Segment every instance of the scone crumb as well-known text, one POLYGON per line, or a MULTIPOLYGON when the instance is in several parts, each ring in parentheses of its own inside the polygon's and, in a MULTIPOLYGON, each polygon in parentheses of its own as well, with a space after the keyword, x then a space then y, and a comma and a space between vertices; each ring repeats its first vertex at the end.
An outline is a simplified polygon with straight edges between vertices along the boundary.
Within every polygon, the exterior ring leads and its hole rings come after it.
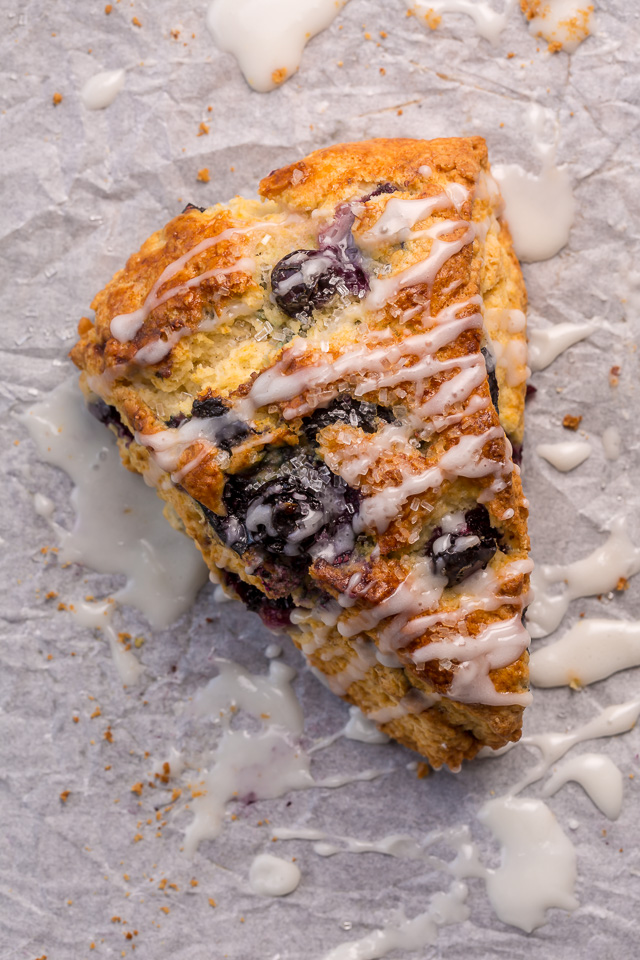
POLYGON ((140 796, 143 790, 143 786, 144 786, 142 782, 136 782, 131 788, 131 792, 135 793, 138 796, 140 796))
POLYGON ((132 19, 132 24, 137 27, 142 27, 142 23, 141 22, 136 15, 132 19))
POLYGON ((58 92, 54 92, 52 99, 53 105, 56 106, 60 104, 62 102, 63 98, 62 94, 58 92))
POLYGON ((582 416, 578 416, 568 414, 564 416, 562 423, 563 427, 568 430, 577 431, 582 420, 582 416))
POLYGON ((610 368, 609 375, 609 382, 612 387, 618 385, 621 372, 620 366, 615 365, 610 368))
POLYGON ((215 908, 217 905, 214 899, 210 897, 208 899, 209 905, 213 908, 215 908))
POLYGON ((629 587, 629 583, 626 577, 621 576, 618 581, 616 585, 615 590, 619 592, 626 591, 629 587))
POLYGON ((209 126, 203 121, 201 121, 198 130, 198 137, 209 134, 209 126))
POLYGON ((197 174, 197 180, 201 182, 207 183, 210 181, 210 177, 209 168, 205 167, 199 170, 197 174))
POLYGON ((66 803, 70 795, 70 791, 69 790, 65 790, 60 793, 60 800, 64 803, 66 803))
POLYGON ((112 4, 107 4, 104 9, 105 14, 107 15, 111 14, 112 10, 113 9, 112 4))
POLYGON ((271 78, 273 83, 276 85, 282 84, 286 78, 287 74, 286 68, 278 68, 272 72, 271 78))
POLYGON ((77 329, 79 336, 82 336, 88 332, 93 326, 93 324, 89 317, 82 316, 78 322, 77 329))
POLYGON ((419 762, 416 767, 417 779, 424 779, 430 775, 431 769, 428 763, 424 762, 419 762))
POLYGON ((440 15, 435 12, 432 8, 429 8, 424 16, 424 19, 427 25, 431 30, 435 30, 440 24, 442 19, 440 15))
POLYGON ((99 717, 100 715, 101 717, 101 711, 99 707, 96 707, 92 714, 90 715, 90 719, 94 719, 99 717))

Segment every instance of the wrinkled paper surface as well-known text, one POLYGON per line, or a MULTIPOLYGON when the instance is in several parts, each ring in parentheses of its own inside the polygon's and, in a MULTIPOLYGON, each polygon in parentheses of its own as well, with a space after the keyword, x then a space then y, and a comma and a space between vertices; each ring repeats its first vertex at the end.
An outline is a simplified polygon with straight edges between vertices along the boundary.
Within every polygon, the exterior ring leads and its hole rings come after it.
MULTIPOLYGON (((513 783, 532 758, 524 748, 420 781, 406 766, 414 757, 399 746, 340 741, 313 758, 315 776, 378 767, 394 774, 332 791, 320 789, 243 807, 215 842, 203 844, 192 862, 180 850, 189 813, 156 813, 170 798, 173 785, 131 793, 176 746, 195 756, 216 743, 212 723, 187 720, 184 704, 213 675, 212 650, 264 673, 264 646, 274 638, 236 604, 216 605, 212 586, 203 588, 192 610, 170 629, 153 632, 134 609, 121 610, 117 627, 146 639, 139 653, 147 674, 138 686, 123 690, 105 641, 56 608, 57 602, 110 594, 121 582, 74 565, 60 568, 48 524, 33 509, 38 490, 53 497, 57 522, 71 524, 70 483, 59 471, 40 463, 16 413, 65 378, 77 320, 126 257, 188 201, 204 206, 238 193, 255 194, 260 176, 325 144, 378 136, 484 135, 493 161, 539 170, 526 110, 533 99, 557 118, 558 160, 570 170, 579 209, 568 246, 554 260, 525 266, 532 325, 597 318, 599 330, 532 379, 539 391, 529 405, 524 472, 535 558, 555 562, 574 560, 599 544, 609 520, 622 512, 639 544, 637 419, 638 207, 638 17, 634 4, 605 0, 598 5, 598 32, 571 56, 546 54, 516 10, 496 48, 478 38, 468 17, 448 15, 433 33, 406 15, 405 3, 352 0, 332 27, 309 43, 299 74, 268 96, 248 89, 233 58, 215 50, 205 27, 206 2, 186 6, 170 0, 115 4, 107 16, 101 4, 31 3, 2 5, 0 142, 2 151, 0 272, 3 301, 0 399, 4 504, 0 514, 1 614, 0 728, 2 843, 0 850, 0 955, 4 958, 74 958, 134 955, 138 958, 316 960, 332 947, 383 925, 401 909, 414 917, 449 880, 420 864, 368 854, 321 859, 304 842, 272 843, 266 825, 309 826, 366 839, 469 823, 488 864, 497 864, 498 850, 474 817, 481 804, 513 783), (247 888, 250 861, 265 850, 296 858, 304 879, 296 892, 282 901, 257 898, 247 888), (576 471, 562 475, 534 454, 536 443, 568 439, 560 423, 565 413, 578 414, 595 453, 576 471), (83 108, 78 91, 94 72, 127 67, 126 87, 109 109, 92 113, 83 108), (613 423, 624 438, 621 460, 606 461, 599 437, 613 423), (617 387, 608 382, 612 365, 622 368, 617 387), (203 166, 209 169, 210 183, 195 179, 203 166), (197 137, 203 119, 210 133, 197 137)), ((626 797, 620 820, 609 823, 574 783, 548 802, 577 847, 579 907, 572 916, 551 910, 547 925, 529 936, 496 920, 480 881, 469 881, 470 920, 441 930, 437 947, 425 947, 422 957, 630 958, 636 956, 640 889, 638 806, 640 736, 636 732, 576 749, 605 751, 624 771, 626 797)), ((628 671, 581 691, 539 690, 526 716, 525 731, 565 730, 638 693, 638 671, 628 671)), ((288 643, 284 658, 299 669, 296 689, 305 710, 308 741, 341 728, 348 709, 317 682, 288 643)), ((638 581, 613 599, 576 601, 559 633, 580 615, 631 618, 640 614, 638 581)))

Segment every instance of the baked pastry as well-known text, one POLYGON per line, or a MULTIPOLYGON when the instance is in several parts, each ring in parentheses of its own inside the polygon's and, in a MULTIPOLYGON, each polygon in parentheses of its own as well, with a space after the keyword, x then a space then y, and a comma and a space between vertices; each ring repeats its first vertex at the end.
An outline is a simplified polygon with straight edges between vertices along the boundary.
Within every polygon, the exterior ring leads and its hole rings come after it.
POLYGON ((72 358, 82 372, 80 384, 95 415, 115 428, 125 466, 144 475, 167 503, 167 518, 196 541, 216 581, 276 629, 283 627, 329 687, 435 766, 458 767, 485 745, 495 749, 519 738, 528 692, 528 637, 522 622, 531 566, 520 474, 510 455, 522 438, 526 369, 525 290, 482 138, 434 140, 381 140, 333 146, 271 173, 259 185, 263 201, 239 198, 204 210, 191 205, 146 241, 94 300, 95 325, 84 317, 72 358))

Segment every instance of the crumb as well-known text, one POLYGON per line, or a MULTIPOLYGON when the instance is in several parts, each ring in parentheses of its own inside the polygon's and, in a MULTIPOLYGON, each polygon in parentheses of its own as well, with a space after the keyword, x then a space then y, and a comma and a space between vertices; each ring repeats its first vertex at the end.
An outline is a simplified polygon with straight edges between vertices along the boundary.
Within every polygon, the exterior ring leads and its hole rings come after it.
POLYGON ((79 724, 79 716, 75 715, 72 718, 73 722, 77 724, 78 722, 79 724))
POLYGON ((387 37, 388 36, 386 31, 381 31, 380 30, 379 35, 382 39, 386 39, 387 37))
POLYGON ((401 116, 403 115, 403 111, 402 109, 398 109, 397 112, 397 116, 401 116))
POLYGON ((201 121, 199 127, 197 136, 209 135, 209 126, 203 121, 201 121))
POLYGON ((337 63, 337 67, 342 68, 343 66, 343 61, 338 61, 337 63))
POLYGON ((68 609, 67 606, 64 602, 60 602, 57 606, 57 610, 59 611, 63 611, 68 609))
POLYGON ((194 878, 193 877, 190 881, 190 886, 193 887, 197 887, 198 885, 198 881, 194 878))
POLYGON ((113 741, 113 735, 110 726, 108 726, 103 735, 104 738, 107 742, 112 743, 113 741))
POLYGON ((158 889, 162 891, 166 888, 167 884, 168 881, 164 878, 159 882, 158 887, 158 889))
POLYGON ((619 382, 619 378, 621 373, 621 369, 620 366, 611 366, 609 373, 609 382, 612 387, 617 386, 619 382))
POLYGON ((60 104, 62 102, 63 98, 62 94, 58 92, 54 92, 52 99, 53 105, 56 106, 60 104))
POLYGON ((364 35, 364 39, 367 40, 371 40, 371 34, 367 32, 365 32, 364 35))
POLYGON ((583 686, 581 682, 578 678, 572 678, 568 684, 571 689, 575 691, 579 691, 583 689, 583 686))
POLYGON ((57 592, 52 590, 48 592, 45 596, 45 600, 50 600, 54 599, 58 597, 58 593, 57 592))
POLYGON ((385 75, 386 73, 386 71, 384 67, 381 67, 380 66, 379 71, 381 75, 385 75))
POLYGON ((207 110, 210 114, 213 111, 213 107, 210 105, 207 108, 207 110))
POLYGON ((197 176, 197 180, 206 183, 210 182, 210 177, 209 170, 206 166, 198 171, 197 176))
POLYGON ((142 24, 136 15, 132 19, 132 24, 137 27, 141 27, 143 25, 142 24))
POLYGON ((139 842, 143 840, 143 835, 139 833, 136 833, 133 838, 133 842, 135 843, 139 842))
POLYGON ((283 83, 287 76, 287 72, 285 68, 280 68, 273 71, 271 77, 272 81, 275 85, 279 85, 283 83))
POLYGON ((209 905, 213 908, 215 908, 217 905, 214 899, 210 897, 211 898, 208 898, 209 905))
POLYGON ((580 424, 582 420, 582 416, 576 416, 568 414, 563 417, 562 425, 566 429, 568 429, 573 431, 577 431, 580 424))
POLYGON ((629 583, 627 578, 621 576, 618 581, 614 589, 619 592, 626 591, 629 587, 629 583))
POLYGON ((166 906, 165 906, 158 908, 166 915, 168 915, 170 912, 170 908, 166 906))
POLYGON ((175 28, 170 31, 170 33, 172 38, 174 39, 178 39, 180 35, 180 29, 176 28, 175 28))
POLYGON ((431 769, 428 763, 424 762, 419 762, 416 767, 417 775, 418 779, 423 779, 430 775, 431 769))
POLYGON ((442 19, 440 15, 436 13, 433 9, 429 9, 424 16, 425 21, 427 25, 431 30, 435 30, 440 24, 442 19))
POLYGON ((111 4, 107 4, 104 9, 105 14, 107 15, 111 14, 113 8, 111 4))
POLYGON ((130 788, 132 793, 133 792, 138 796, 140 796, 143 790, 143 786, 144 786, 142 782, 137 782, 130 788))
POLYGON ((515 53, 513 52, 509 52, 507 55, 507 59, 511 59, 515 57, 515 53))
POLYGON ((173 789, 171 798, 172 802, 177 800, 181 795, 182 794, 182 790, 181 789, 177 787, 173 789))
POLYGON ((70 794, 70 790, 65 790, 60 793, 60 800, 64 803, 66 803, 68 799, 70 794))
POLYGON ((111 770, 111 765, 109 764, 104 767, 104 770, 107 771, 111 770))

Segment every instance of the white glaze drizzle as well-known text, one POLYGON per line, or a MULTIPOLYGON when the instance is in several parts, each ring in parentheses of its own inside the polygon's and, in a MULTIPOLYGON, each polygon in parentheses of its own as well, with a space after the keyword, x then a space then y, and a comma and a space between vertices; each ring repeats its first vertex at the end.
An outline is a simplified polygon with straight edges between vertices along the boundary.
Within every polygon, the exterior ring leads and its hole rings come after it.
POLYGON ((605 816, 615 821, 621 813, 623 797, 623 777, 621 771, 607 755, 595 753, 584 753, 566 761, 560 768, 554 771, 542 788, 542 796, 550 797, 569 781, 575 781, 582 787, 592 801, 605 816))
POLYGON ((495 11, 485 0, 421 0, 416 6, 418 15, 422 14, 430 26, 437 26, 437 21, 433 18, 446 14, 461 14, 470 17, 474 22, 478 35, 487 40, 493 45, 497 44, 506 25, 517 0, 504 0, 502 12, 495 11))
POLYGON ((68 531, 54 523, 54 528, 60 544, 60 559, 64 562, 80 562, 102 573, 125 574, 127 584, 112 595, 117 601, 137 606, 154 626, 166 627, 190 608, 199 589, 206 581, 206 568, 192 542, 169 525, 163 515, 163 504, 140 478, 122 467, 114 434, 90 415, 73 376, 27 412, 23 419, 36 445, 41 459, 64 470, 75 484, 71 499, 76 515, 72 529, 68 531))
POLYGON ((465 220, 453 221, 446 220, 420 232, 420 236, 426 236, 432 239, 432 245, 428 257, 389 277, 379 277, 371 280, 369 293, 365 300, 365 306, 372 310, 379 310, 396 297, 405 288, 419 284, 432 285, 438 272, 449 259, 473 241, 476 235, 475 225, 465 220), (446 241, 441 239, 461 229, 465 232, 458 239, 446 241))
POLYGON ((586 338, 595 331, 596 327, 593 323, 558 323, 551 327, 540 329, 534 328, 529 330, 529 349, 528 353, 530 369, 534 372, 547 368, 565 349, 586 338))
POLYGON ((397 515, 401 506, 410 498, 430 490, 439 488, 445 480, 454 480, 459 477, 480 478, 492 475, 498 479, 512 474, 513 466, 510 459, 505 462, 491 460, 482 456, 483 449, 490 440, 505 437, 501 427, 492 427, 480 435, 462 435, 456 444, 442 454, 438 462, 420 473, 408 476, 398 485, 386 488, 365 499, 361 505, 357 520, 358 529, 375 529, 382 533, 397 515))
POLYGON ((258 854, 251 863, 249 874, 249 881, 252 891, 262 897, 278 897, 285 896, 293 892, 299 885, 301 878, 301 872, 296 864, 270 854, 258 854))
POLYGON ((81 98, 84 105, 87 109, 96 110, 104 109, 113 103, 125 84, 126 75, 123 69, 101 72, 89 78, 84 84, 81 91, 81 98))
POLYGON ((542 444, 536 445, 536 453, 551 464, 554 468, 562 472, 569 472, 584 462, 592 453, 591 444, 585 441, 564 441, 555 443, 542 444))
POLYGON ((618 460, 621 454, 622 442, 618 428, 614 426, 609 426, 604 431, 602 435, 602 444, 604 453, 607 460, 618 460))
POLYGON ((227 720, 238 708, 261 722, 263 728, 257 734, 245 729, 225 729, 217 744, 210 766, 203 779, 204 790, 190 802, 194 816, 185 833, 185 848, 191 856, 202 840, 217 838, 225 822, 227 804, 235 798, 273 799, 294 790, 303 790, 319 787, 338 788, 353 782, 371 780, 381 776, 385 771, 372 769, 315 780, 310 772, 310 756, 299 743, 302 723, 302 712, 292 687, 295 671, 283 663, 271 662, 268 675, 255 676, 231 661, 224 660, 219 663, 221 671, 195 701, 191 712, 198 717, 209 713, 227 720))
POLYGON ((299 0, 213 0, 209 6, 207 24, 217 46, 234 55, 247 82, 257 91, 268 92, 293 75, 299 67, 304 47, 309 40, 329 26, 348 0, 308 0, 302 5, 299 0))
POLYGON ((500 187, 515 250, 521 260, 532 262, 549 259, 559 252, 567 243, 575 215, 576 206, 572 191, 571 179, 567 170, 556 166, 556 145, 541 142, 546 121, 552 118, 551 113, 533 103, 528 110, 528 118, 534 132, 540 139, 534 141, 534 148, 540 158, 541 170, 538 175, 526 171, 516 164, 493 165, 492 172, 500 187))
MULTIPOLYGON (((477 354, 443 361, 435 361, 433 354, 456 339, 463 331, 482 327, 482 315, 478 310, 468 317, 457 317, 458 312, 470 305, 478 305, 476 298, 446 307, 431 321, 433 325, 425 332, 391 344, 389 333, 380 335, 381 345, 363 345, 347 350, 332 361, 322 361, 305 366, 293 373, 285 373, 293 361, 303 358, 308 348, 307 341, 301 338, 285 351, 282 358, 256 378, 242 409, 248 416, 262 406, 289 401, 314 388, 324 388, 350 376, 356 376, 363 388, 356 390, 357 396, 382 386, 388 386, 395 382, 410 382, 458 367, 479 363, 477 354), (408 357, 420 358, 412 365, 408 365, 408 357)), ((286 419, 311 412, 315 404, 310 403, 282 411, 286 419)), ((322 393, 322 400, 330 399, 336 391, 322 393)))
POLYGON ((360 939, 343 944, 331 950, 323 956, 322 960, 375 960, 386 956, 393 951, 400 950, 413 951, 433 944, 437 941, 439 927, 465 921, 469 916, 470 912, 466 902, 468 890, 464 883, 456 880, 451 883, 449 890, 436 893, 431 898, 428 910, 412 918, 389 924, 383 929, 376 930, 360 939))
POLYGON ((545 923, 545 910, 555 907, 571 911, 579 905, 574 893, 577 874, 575 849, 546 805, 539 799, 506 796, 490 800, 479 810, 478 819, 490 829, 501 845, 501 864, 497 869, 488 871, 486 882, 488 897, 499 919, 529 932, 545 923))
POLYGON ((634 727, 640 715, 640 698, 611 706, 602 710, 598 716, 568 732, 550 732, 525 736, 520 742, 525 746, 534 748, 540 752, 540 759, 509 792, 513 795, 545 776, 552 766, 577 744, 591 740, 616 736, 627 732, 634 727))
POLYGON ((453 679, 446 696, 451 699, 466 703, 481 703, 493 705, 519 704, 525 706, 531 702, 531 693, 497 692, 489 676, 490 671, 506 666, 518 660, 529 644, 529 636, 521 621, 521 616, 517 615, 510 619, 494 621, 476 636, 460 636, 442 641, 433 641, 413 653, 411 658, 418 664, 436 659, 452 662, 453 679))
POLYGON ((606 593, 614 589, 621 578, 628 578, 640 571, 640 548, 635 547, 628 536, 624 518, 618 517, 611 524, 611 531, 606 542, 584 558, 569 564, 536 565, 532 578, 533 600, 528 609, 527 620, 529 631, 532 637, 542 637, 556 629, 567 611, 572 600, 582 597, 606 593), (561 584, 559 591, 553 592, 553 586, 561 584))
POLYGON ((532 684, 539 687, 555 687, 563 685, 575 685, 584 686, 606 678, 619 671, 640 665, 640 621, 629 622, 610 619, 584 619, 579 620, 558 640, 532 652, 530 663, 530 676, 532 684))
POLYGON ((585 0, 544 0, 536 6, 532 5, 535 15, 529 21, 529 30, 534 37, 543 37, 551 45, 559 44, 566 53, 573 53, 577 48, 594 30, 593 5, 585 0))
POLYGON ((77 601, 68 607, 72 617, 83 626, 93 629, 100 630, 109 643, 112 658, 120 679, 125 686, 131 686, 138 682, 145 671, 135 655, 120 639, 112 624, 113 614, 117 606, 115 602, 91 603, 84 601, 77 601))
POLYGON ((194 248, 168 266, 156 281, 141 307, 130 313, 117 315, 110 322, 111 335, 123 343, 132 340, 140 329, 151 312, 165 302, 175 296, 181 295, 193 287, 198 286, 206 279, 238 273, 252 273, 256 262, 250 257, 242 257, 228 267, 213 268, 159 294, 159 289, 191 259, 199 253, 228 236, 248 231, 233 228, 216 236, 202 241, 194 248))

